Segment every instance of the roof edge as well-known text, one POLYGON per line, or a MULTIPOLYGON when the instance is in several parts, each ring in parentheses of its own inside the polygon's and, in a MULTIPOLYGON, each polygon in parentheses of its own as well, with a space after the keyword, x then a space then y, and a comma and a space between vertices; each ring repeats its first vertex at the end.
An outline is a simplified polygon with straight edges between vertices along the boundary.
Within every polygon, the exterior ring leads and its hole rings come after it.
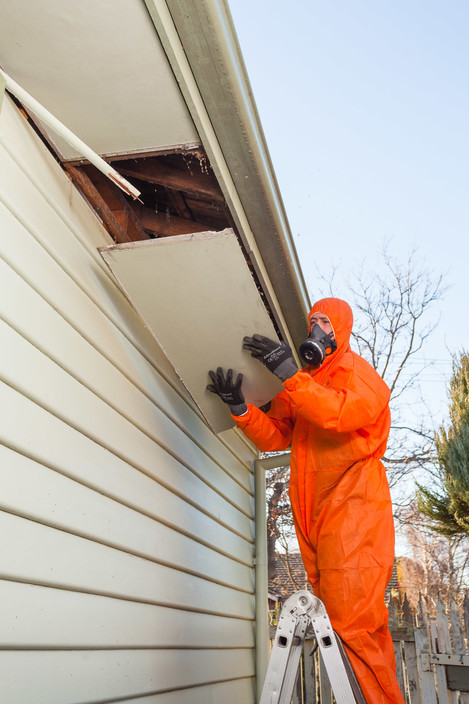
MULTIPOLYGON (((256 250, 271 284, 270 299, 280 316, 280 325, 297 347, 303 338, 310 304, 308 293, 263 132, 231 16, 226 0, 145 0, 183 93, 205 148, 216 170, 217 160, 213 145, 204 129, 202 113, 206 112, 234 187, 247 221, 243 223, 239 211, 232 212, 240 231, 249 252, 256 250), (175 45, 175 38, 169 36, 167 16, 168 11, 198 91, 201 105, 190 92, 175 45)), ((216 175, 226 181, 226 175, 220 172, 216 175)), ((254 255, 254 264, 261 265, 254 255)))

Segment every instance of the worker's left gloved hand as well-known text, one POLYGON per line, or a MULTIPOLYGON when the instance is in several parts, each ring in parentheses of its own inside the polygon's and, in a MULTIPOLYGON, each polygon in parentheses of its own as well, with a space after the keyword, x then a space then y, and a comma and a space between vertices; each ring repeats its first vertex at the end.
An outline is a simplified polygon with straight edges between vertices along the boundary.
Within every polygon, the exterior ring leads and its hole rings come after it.
POLYGON ((240 416, 247 412, 247 407, 244 396, 241 390, 243 376, 240 372, 237 376, 236 381, 233 381, 233 369, 227 369, 226 378, 221 367, 218 367, 216 372, 210 371, 208 372, 213 383, 206 386, 206 388, 213 393, 217 394, 225 404, 229 405, 232 414, 236 416, 240 416))
POLYGON ((251 352, 251 356, 257 359, 261 362, 273 373, 283 381, 294 375, 299 370, 294 361, 291 348, 284 342, 275 341, 259 334, 255 334, 251 337, 243 337, 243 348, 251 352))

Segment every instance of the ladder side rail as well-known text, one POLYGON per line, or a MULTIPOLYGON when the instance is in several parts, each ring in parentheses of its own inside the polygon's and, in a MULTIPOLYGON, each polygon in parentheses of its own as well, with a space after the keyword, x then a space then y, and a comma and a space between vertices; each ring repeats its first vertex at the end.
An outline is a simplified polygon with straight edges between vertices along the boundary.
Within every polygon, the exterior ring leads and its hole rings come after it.
POLYGON ((282 704, 286 702, 290 703, 298 671, 306 631, 309 621, 307 614, 298 611, 291 607, 290 599, 285 603, 280 616, 274 642, 259 704, 282 704))
POLYGON ((290 656, 288 660, 280 693, 281 697, 278 701, 289 703, 293 696, 293 692, 298 675, 300 662, 306 630, 309 622, 308 616, 300 616, 292 637, 293 642, 290 651, 290 656))
POLYGON ((339 648, 338 641, 334 632, 328 616, 324 608, 322 613, 312 618, 312 623, 322 657, 337 704, 356 704, 355 698, 346 668, 339 648))

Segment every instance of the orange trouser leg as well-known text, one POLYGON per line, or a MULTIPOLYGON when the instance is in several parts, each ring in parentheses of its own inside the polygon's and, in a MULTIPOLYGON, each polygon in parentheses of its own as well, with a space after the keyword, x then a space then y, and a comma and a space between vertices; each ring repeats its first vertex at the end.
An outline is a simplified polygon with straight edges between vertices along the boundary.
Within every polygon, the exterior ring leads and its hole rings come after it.
MULTIPOLYGON (((310 526, 305 525, 305 521, 294 505, 298 538, 306 570, 316 596, 323 601, 334 629, 341 636, 368 704, 405 704, 396 678, 394 650, 388 627, 388 614, 384 600, 386 586, 391 576, 394 551, 394 528, 389 490, 383 466, 379 461, 373 459, 361 464, 356 464, 347 471, 335 486, 313 510, 310 526)), ((317 489, 318 477, 312 475, 313 489, 317 489)), ((324 473, 318 479, 324 483, 324 473)))
POLYGON ((334 629, 341 637, 354 670, 368 704, 404 704, 404 700, 397 681, 394 651, 391 636, 388 629, 388 614, 384 601, 384 591, 390 573, 379 568, 369 568, 364 570, 356 569, 335 570, 329 569, 321 571, 319 580, 313 586, 315 595, 323 601, 334 629))

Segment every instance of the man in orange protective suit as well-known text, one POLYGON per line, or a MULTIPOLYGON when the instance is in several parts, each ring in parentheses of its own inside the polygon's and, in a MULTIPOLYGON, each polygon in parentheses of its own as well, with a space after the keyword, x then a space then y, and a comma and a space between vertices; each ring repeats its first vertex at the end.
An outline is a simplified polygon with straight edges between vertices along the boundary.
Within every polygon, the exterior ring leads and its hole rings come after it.
POLYGON ((362 357, 351 351, 349 343, 353 320, 351 307, 341 299, 327 298, 317 302, 309 314, 309 336, 300 348, 301 355, 310 364, 298 371, 289 346, 258 335, 245 338, 243 347, 283 381, 284 390, 274 398, 267 413, 245 402, 242 392, 242 374, 233 379, 233 370, 209 372, 213 383, 207 387, 229 405, 236 423, 261 451, 280 451, 291 445, 290 501, 302 558, 315 595, 324 602, 333 626, 342 639, 368 704, 405 704, 396 678, 394 650, 388 627, 388 614, 384 601, 385 589, 391 576, 394 554, 394 530, 389 488, 384 468, 380 460, 384 453, 390 427, 389 390, 382 378, 362 357))

